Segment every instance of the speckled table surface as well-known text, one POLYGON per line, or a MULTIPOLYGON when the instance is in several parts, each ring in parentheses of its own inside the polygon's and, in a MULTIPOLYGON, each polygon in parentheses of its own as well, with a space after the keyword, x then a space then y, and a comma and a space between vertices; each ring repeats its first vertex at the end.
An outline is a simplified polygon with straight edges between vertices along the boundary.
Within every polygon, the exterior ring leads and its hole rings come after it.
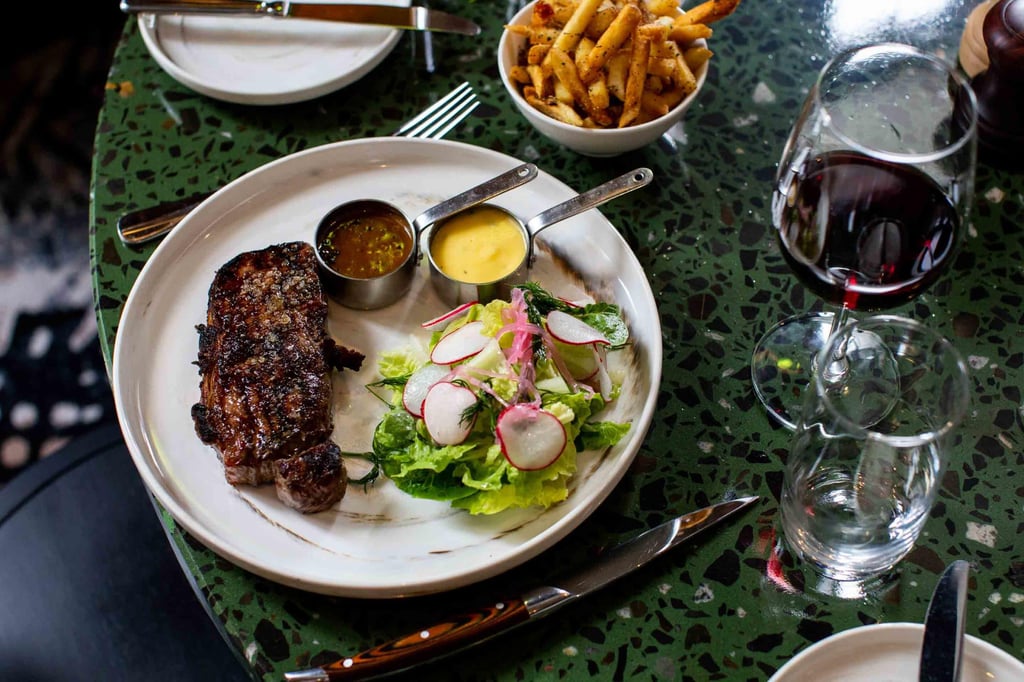
POLYGON ((911 42, 955 60, 961 31, 972 4, 946 0, 918 3, 875 3, 867 10, 863 0, 747 0, 732 17, 716 26, 708 83, 688 114, 675 147, 659 143, 611 160, 581 157, 543 138, 518 117, 499 82, 493 48, 512 2, 434 3, 473 18, 485 28, 479 38, 436 37, 436 72, 423 69, 416 37, 409 34, 372 74, 339 92, 298 104, 264 107, 227 104, 204 97, 175 82, 155 64, 130 20, 115 56, 96 138, 90 227, 97 315, 108 364, 124 300, 153 247, 125 247, 115 235, 115 220, 125 210, 213 188, 275 158, 331 141, 386 134, 463 79, 470 80, 484 103, 473 118, 447 136, 531 161, 577 190, 590 187, 628 168, 647 165, 656 172, 653 186, 601 209, 623 234, 647 273, 663 319, 664 373, 654 422, 629 473, 601 507, 572 534, 542 555, 496 578, 445 594, 384 602, 319 596, 267 582, 216 556, 163 515, 183 565, 256 679, 277 680, 288 670, 322 664, 421 627, 440 614, 474 606, 500 588, 529 587, 563 567, 581 563, 594 548, 729 495, 761 495, 756 508, 554 617, 416 671, 409 679, 521 680, 566 679, 764 680, 796 653, 829 634, 871 622, 922 621, 937 575, 953 559, 973 562, 966 631, 1020 658, 1024 655, 1024 550, 1017 537, 1024 527, 1022 302, 1024 298, 1024 176, 980 165, 974 214, 955 267, 932 290, 895 312, 922 320, 954 340, 972 367, 972 412, 960 430, 937 504, 896 585, 886 592, 848 600, 816 591, 777 541, 777 501, 789 434, 772 424, 751 392, 749 354, 760 334, 784 316, 821 306, 790 274, 774 241, 768 210, 771 184, 784 139, 815 74, 831 54, 848 45, 883 38, 911 42))

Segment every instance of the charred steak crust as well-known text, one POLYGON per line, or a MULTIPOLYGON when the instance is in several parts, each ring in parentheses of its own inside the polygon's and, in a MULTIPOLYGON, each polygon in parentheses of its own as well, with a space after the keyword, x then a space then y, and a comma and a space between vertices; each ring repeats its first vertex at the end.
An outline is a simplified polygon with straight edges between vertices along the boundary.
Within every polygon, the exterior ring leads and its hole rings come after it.
POLYGON ((344 356, 348 367, 359 367, 363 355, 337 346, 327 334, 327 304, 318 278, 313 247, 305 242, 288 242, 240 254, 226 263, 217 272, 210 288, 206 324, 197 326, 199 334, 198 366, 201 379, 200 400, 191 410, 198 438, 216 449, 224 465, 226 478, 230 483, 256 485, 274 481, 276 462, 328 441, 332 430, 330 369, 344 356))

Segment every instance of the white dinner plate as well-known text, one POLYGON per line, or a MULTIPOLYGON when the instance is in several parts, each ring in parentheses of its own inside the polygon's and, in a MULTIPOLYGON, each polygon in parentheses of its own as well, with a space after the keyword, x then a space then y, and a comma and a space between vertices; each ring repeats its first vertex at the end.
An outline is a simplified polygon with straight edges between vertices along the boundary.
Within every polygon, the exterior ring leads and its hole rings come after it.
MULTIPOLYGON (((924 631, 923 625, 915 623, 883 623, 854 628, 840 632, 816 643, 803 651, 785 664, 770 678, 768 682, 905 682, 918 679, 919 663, 924 631)), ((1024 664, 1006 652, 978 638, 969 635, 965 637, 961 682, 1019 682, 1024 679, 1024 664)))
MULTIPOLYGON (((450 196, 521 164, 514 158, 469 144, 406 138, 373 138, 325 145, 288 156, 248 173, 208 198, 165 238, 142 270, 125 304, 115 343, 112 379, 119 421, 138 470, 155 497, 187 531, 220 555, 264 577, 310 591, 349 596, 382 598, 439 592, 493 576, 536 556, 572 531, 603 501, 624 474, 646 435, 654 410, 662 363, 661 326, 653 295, 640 263, 616 229, 595 208, 547 229, 536 239, 540 255, 531 277, 556 294, 573 300, 586 297, 618 303, 629 325, 632 344, 608 355, 610 368, 622 382, 622 393, 601 418, 633 423, 628 435, 606 452, 582 452, 567 501, 547 509, 512 510, 491 516, 474 516, 441 503, 411 498, 384 478, 368 489, 351 485, 341 503, 325 512, 305 516, 279 502, 272 486, 232 488, 215 453, 196 436, 189 409, 199 398, 196 325, 205 322, 208 290, 217 269, 238 253, 292 240, 312 241, 319 218, 340 203, 366 197, 388 200, 412 216, 450 196)), ((365 386, 376 379, 377 352, 427 342, 421 323, 447 310, 429 284, 427 259, 423 257, 410 296, 387 308, 363 313, 330 303, 329 331, 339 343, 367 354, 361 371, 336 373, 334 383, 335 442, 345 451, 368 451, 371 434, 385 407, 365 386)), ((525 219, 588 188, 571 188, 542 171, 534 181, 491 200, 525 219)))
MULTIPOLYGON (((391 28, 312 20, 268 17, 155 14, 139 14, 138 25, 144 42, 151 55, 170 76, 182 84, 212 98, 242 104, 265 105, 285 104, 316 98, 346 86, 363 77, 389 55, 401 37, 401 31, 391 28)), ((408 0, 366 0, 369 4, 409 5, 408 0)), ((312 2, 325 2, 329 0, 308 0, 312 2)))

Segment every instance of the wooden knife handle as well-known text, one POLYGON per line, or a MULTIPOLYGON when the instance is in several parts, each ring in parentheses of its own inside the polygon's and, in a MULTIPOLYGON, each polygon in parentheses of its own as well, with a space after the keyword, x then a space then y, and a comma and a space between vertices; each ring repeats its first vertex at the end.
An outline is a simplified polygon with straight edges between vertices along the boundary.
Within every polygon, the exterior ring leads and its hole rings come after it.
POLYGON ((350 680, 368 678, 394 672, 430 661, 488 639, 528 621, 530 616, 522 600, 514 599, 497 603, 490 607, 466 613, 432 625, 428 628, 406 635, 325 666, 323 670, 330 680, 350 680))

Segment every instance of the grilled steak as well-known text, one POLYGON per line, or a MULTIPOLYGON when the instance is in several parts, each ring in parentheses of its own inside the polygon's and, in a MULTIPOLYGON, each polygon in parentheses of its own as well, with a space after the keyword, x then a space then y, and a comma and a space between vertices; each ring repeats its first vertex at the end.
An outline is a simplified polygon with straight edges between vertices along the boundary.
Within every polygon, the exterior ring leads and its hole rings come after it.
POLYGON ((317 274, 313 247, 303 242, 289 242, 238 255, 219 269, 210 288, 206 324, 198 326, 199 338, 198 366, 201 377, 201 400, 191 408, 196 431, 202 441, 214 447, 223 462, 226 478, 232 484, 257 485, 274 481, 277 460, 289 458, 312 447, 328 443, 332 427, 330 366, 358 369, 363 357, 360 353, 337 346, 327 333, 327 305, 317 274))
POLYGON ((275 482, 277 495, 285 504, 305 513, 318 512, 329 508, 342 498, 346 489, 347 481, 339 447, 333 443, 329 442, 311 448, 287 459, 276 461, 275 482))

